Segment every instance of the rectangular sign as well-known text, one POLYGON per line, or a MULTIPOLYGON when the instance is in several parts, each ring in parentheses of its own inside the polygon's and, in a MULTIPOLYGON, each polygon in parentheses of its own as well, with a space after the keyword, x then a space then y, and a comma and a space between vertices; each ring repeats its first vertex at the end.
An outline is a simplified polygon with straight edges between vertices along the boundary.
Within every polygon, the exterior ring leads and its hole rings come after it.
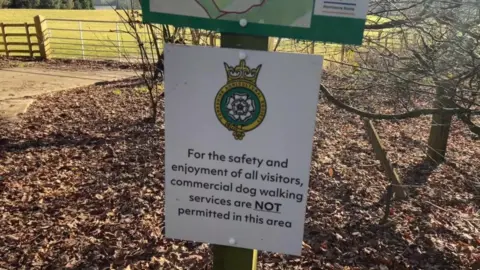
POLYGON ((142 4, 144 22, 168 24, 179 26, 206 29, 215 31, 253 35, 270 36, 360 45, 362 41, 368 6, 368 0, 236 0, 144 0, 142 4))
POLYGON ((165 44, 165 129, 166 133, 165 180, 165 209, 166 237, 297 255, 301 253, 313 139, 322 67, 322 56, 276 53, 258 51, 165 44))

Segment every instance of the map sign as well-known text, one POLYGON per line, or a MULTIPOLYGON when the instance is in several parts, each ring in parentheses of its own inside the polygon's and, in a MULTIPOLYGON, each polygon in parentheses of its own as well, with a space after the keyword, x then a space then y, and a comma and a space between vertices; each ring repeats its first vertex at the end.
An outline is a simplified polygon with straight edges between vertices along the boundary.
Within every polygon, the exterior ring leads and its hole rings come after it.
POLYGON ((255 35, 272 36, 352 44, 361 44, 368 6, 368 0, 238 0, 146 0, 142 6, 144 14, 143 18, 145 22, 161 23, 207 29, 215 31, 255 35))
POLYGON ((170 238, 297 255, 301 254, 309 182, 312 147, 322 67, 322 56, 284 53, 165 44, 165 235, 170 238))

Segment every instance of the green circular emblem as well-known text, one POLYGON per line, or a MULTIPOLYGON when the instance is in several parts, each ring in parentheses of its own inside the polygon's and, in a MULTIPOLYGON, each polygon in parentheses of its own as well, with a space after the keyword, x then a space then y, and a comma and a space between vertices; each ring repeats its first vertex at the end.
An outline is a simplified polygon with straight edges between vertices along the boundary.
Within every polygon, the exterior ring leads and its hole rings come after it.
POLYGON ((256 82, 261 66, 251 69, 246 66, 245 60, 241 60, 240 65, 236 67, 231 67, 225 64, 228 78, 227 84, 223 86, 217 94, 215 100, 215 112, 220 123, 233 133, 234 138, 238 140, 242 140, 247 132, 251 131, 258 127, 263 121, 266 115, 266 101, 264 96, 260 89, 256 86, 256 82))

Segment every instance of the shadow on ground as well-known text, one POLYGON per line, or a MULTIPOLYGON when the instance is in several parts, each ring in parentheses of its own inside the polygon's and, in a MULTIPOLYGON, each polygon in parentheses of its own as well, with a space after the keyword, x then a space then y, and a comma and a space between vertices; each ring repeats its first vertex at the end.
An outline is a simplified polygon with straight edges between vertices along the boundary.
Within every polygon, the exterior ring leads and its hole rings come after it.
MULTIPOLYGON (((135 269, 208 269, 211 263, 211 254, 207 245, 167 239, 163 235, 164 219, 163 209, 164 191, 164 133, 163 112, 159 117, 156 126, 144 121, 149 115, 148 94, 135 90, 135 81, 128 80, 121 83, 89 87, 42 98, 34 104, 17 124, 7 123, 0 132, 0 207, 3 211, 0 217, 0 268, 17 269, 22 267, 32 269, 89 269, 122 268, 130 265, 135 269)), ((289 256, 261 252, 259 259, 260 269, 367 269, 383 266, 392 269, 456 269, 462 266, 460 256, 454 251, 439 247, 436 241, 457 242, 457 235, 453 231, 436 225, 437 209, 421 201, 396 203, 388 224, 377 226, 385 211, 377 203, 384 193, 387 183, 361 128, 361 121, 322 104, 319 110, 314 146, 310 185, 305 224, 304 246, 301 257, 289 256)), ((428 179, 429 167, 420 163, 411 168, 411 179, 428 179)))

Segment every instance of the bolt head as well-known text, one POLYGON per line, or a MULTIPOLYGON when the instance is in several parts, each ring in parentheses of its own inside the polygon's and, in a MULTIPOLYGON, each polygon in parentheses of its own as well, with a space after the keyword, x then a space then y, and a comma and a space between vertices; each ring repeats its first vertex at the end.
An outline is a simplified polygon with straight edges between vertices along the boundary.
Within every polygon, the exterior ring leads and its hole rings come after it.
POLYGON ((244 18, 240 20, 240 26, 242 27, 246 27, 248 23, 247 19, 244 18))
POLYGON ((242 51, 239 53, 239 59, 241 60, 245 60, 247 57, 246 53, 242 51))

